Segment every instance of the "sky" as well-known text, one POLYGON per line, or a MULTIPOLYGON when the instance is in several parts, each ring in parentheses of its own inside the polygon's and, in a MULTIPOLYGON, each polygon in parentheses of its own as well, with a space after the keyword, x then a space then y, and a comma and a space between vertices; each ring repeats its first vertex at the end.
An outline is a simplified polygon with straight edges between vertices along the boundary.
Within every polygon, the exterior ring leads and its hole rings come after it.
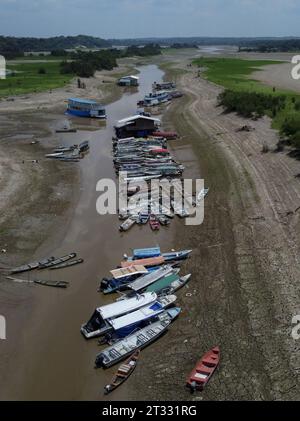
POLYGON ((91 35, 103 38, 179 37, 198 36, 234 37, 271 36, 300 36, 300 0, 295 0, 0 0, 0 35, 11 36, 22 36, 45 37, 61 35, 76 35, 80 34, 91 35))

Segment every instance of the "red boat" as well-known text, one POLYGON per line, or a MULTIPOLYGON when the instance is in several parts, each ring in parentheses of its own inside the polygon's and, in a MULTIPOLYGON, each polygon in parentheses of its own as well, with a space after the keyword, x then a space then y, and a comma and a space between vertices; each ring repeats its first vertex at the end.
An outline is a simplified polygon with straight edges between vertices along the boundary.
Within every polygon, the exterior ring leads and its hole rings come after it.
POLYGON ((159 230, 160 229, 160 225, 158 220, 157 220, 156 216, 152 214, 151 216, 150 214, 150 226, 153 231, 159 230))
POLYGON ((220 347, 215 347, 210 351, 206 353, 193 370, 187 380, 186 386, 191 389, 192 392, 198 390, 202 391, 203 389, 209 381, 212 376, 217 368, 220 362, 220 347))
POLYGON ((172 140, 177 139, 178 135, 176 132, 167 132, 157 131, 152 134, 152 136, 157 137, 163 137, 167 139, 168 140, 172 140))

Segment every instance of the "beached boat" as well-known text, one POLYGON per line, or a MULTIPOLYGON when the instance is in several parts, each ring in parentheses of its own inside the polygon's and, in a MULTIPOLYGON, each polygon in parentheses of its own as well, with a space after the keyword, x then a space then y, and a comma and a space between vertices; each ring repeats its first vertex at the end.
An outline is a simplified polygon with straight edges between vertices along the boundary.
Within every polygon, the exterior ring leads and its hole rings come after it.
POLYGON ((52 287, 61 288, 65 289, 66 288, 69 286, 69 282, 63 281, 59 281, 41 280, 35 280, 33 281, 36 285, 37 284, 44 286, 52 287))
POLYGON ((156 256, 158 257, 153 257, 149 258, 132 260, 126 260, 121 262, 121 267, 123 268, 127 268, 131 266, 138 265, 142 265, 146 267, 146 268, 152 266, 157 266, 162 265, 165 261, 163 257, 161 256, 156 256))
POLYGON ((133 256, 126 256, 126 261, 131 262, 135 262, 140 259, 148 257, 149 258, 162 256, 166 262, 174 261, 178 261, 187 259, 192 252, 192 250, 173 251, 165 253, 161 253, 161 251, 159 247, 155 248, 153 248, 137 249, 133 251, 133 256))
POLYGON ((154 138, 155 137, 162 137, 167 139, 168 140, 173 140, 178 138, 178 134, 175 132, 169 132, 157 131, 153 133, 154 138))
POLYGON ((154 319, 166 309, 175 303, 178 298, 174 295, 167 295, 159 298, 153 303, 137 310, 129 313, 123 316, 117 317, 113 319, 108 319, 108 323, 112 328, 107 332, 113 332, 120 338, 126 337, 132 333, 138 328, 142 327, 148 322, 154 319))
POLYGON ((149 248, 133 249, 133 255, 132 260, 136 260, 140 259, 156 257, 161 255, 161 251, 160 247, 153 247, 149 248))
POLYGON ((38 268, 55 260, 55 257, 52 257, 44 259, 43 260, 31 263, 15 268, 10 271, 10 274, 15 274, 30 271, 38 268))
POLYGON ((81 330, 82 334, 88 339, 103 335, 111 330, 111 325, 107 321, 108 319, 112 320, 117 317, 127 314, 155 302, 157 299, 157 295, 154 293, 145 293, 147 294, 137 295, 132 298, 97 308, 91 318, 86 324, 82 325, 81 330))
POLYGON ((80 264, 84 262, 84 259, 81 258, 76 260, 70 261, 68 261, 64 263, 48 268, 51 270, 56 270, 71 267, 80 264))
POLYGON ((68 101, 68 106, 67 113, 79 117, 85 117, 102 119, 106 119, 106 114, 105 107, 97 102, 92 100, 75 98, 70 98, 68 101))
POLYGON ((177 272, 172 272, 172 273, 162 278, 150 285, 146 288, 145 292, 155 292, 157 295, 168 292, 170 290, 171 286, 172 283, 177 281, 179 280, 179 276, 177 272))
POLYGON ((166 265, 157 270, 139 278, 135 281, 128 284, 128 288, 132 290, 137 292, 143 290, 149 286, 150 285, 162 278, 172 273, 174 273, 175 269, 170 265, 166 265))
POLYGON ((166 332, 170 325, 172 320, 166 311, 165 319, 155 322, 143 328, 132 334, 126 338, 118 342, 107 348, 97 355, 95 362, 96 369, 101 367, 107 368, 112 366, 123 360, 137 350, 144 348, 152 343, 160 337, 166 332))
POLYGON ((181 277, 171 282, 170 287, 168 291, 169 294, 174 294, 172 293, 176 292, 185 286, 189 282, 192 275, 190 274, 187 275, 182 277, 181 277))
POLYGON ((44 264, 39 265, 39 269, 47 269, 66 262, 75 258, 78 255, 75 253, 71 253, 71 254, 58 258, 44 264))
POLYGON ((187 380, 186 385, 192 392, 198 390, 202 391, 216 370, 220 362, 220 348, 215 346, 211 351, 207 352, 197 364, 189 376, 187 380))
POLYGON ((162 255, 164 258, 166 262, 174 261, 183 260, 187 259, 192 252, 192 250, 182 250, 184 251, 164 253, 162 255))
POLYGON ((123 384, 131 375, 134 371, 137 365, 138 360, 140 355, 141 350, 137 350, 129 357, 127 361, 120 366, 117 372, 112 379, 110 384, 106 385, 104 389, 105 396, 106 395, 107 395, 123 384))
POLYGON ((149 212, 140 212, 138 218, 138 223, 142 225, 146 225, 149 221, 150 216, 149 212))
POLYGON ((202 189, 197 196, 196 201, 196 205, 199 205, 203 199, 207 196, 209 192, 209 188, 205 189, 202 189))
POLYGON ((157 215, 157 218, 159 222, 162 226, 166 226, 170 225, 170 221, 169 218, 164 215, 157 215))
POLYGON ((160 229, 160 225, 155 215, 153 214, 150 215, 150 221, 149 219, 150 226, 153 231, 156 231, 160 229))
POLYGON ((125 232, 129 230, 136 222, 136 218, 129 217, 125 222, 120 225, 119 229, 121 232, 125 232))
POLYGON ((122 268, 110 271, 111 275, 112 273, 112 278, 103 278, 100 285, 99 291, 102 291, 105 295, 121 289, 122 285, 126 285, 126 284, 135 280, 138 276, 144 275, 148 273, 148 269, 141 265, 136 265, 126 268, 122 268))

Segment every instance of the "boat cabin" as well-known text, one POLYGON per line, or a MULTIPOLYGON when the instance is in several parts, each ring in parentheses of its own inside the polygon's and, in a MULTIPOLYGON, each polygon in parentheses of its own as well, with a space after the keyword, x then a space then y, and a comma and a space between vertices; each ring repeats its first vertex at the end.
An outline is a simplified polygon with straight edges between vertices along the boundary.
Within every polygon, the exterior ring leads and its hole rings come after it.
POLYGON ((118 85, 121 86, 139 86, 139 77, 132 75, 128 76, 125 76, 119 79, 118 81, 118 85))
POLYGON ((116 135, 119 138, 124 138, 133 137, 137 138, 142 137, 149 136, 157 130, 161 123, 159 119, 145 116, 141 115, 137 115, 120 120, 115 127, 116 135))
POLYGON ((176 88, 176 84, 172 82, 165 82, 157 83, 155 82, 153 86, 153 89, 156 90, 171 90, 176 88))
POLYGON ((86 117, 93 118, 106 119, 106 111, 104 106, 92 100, 75 98, 70 98, 68 101, 68 106, 67 113, 80 117, 86 117))

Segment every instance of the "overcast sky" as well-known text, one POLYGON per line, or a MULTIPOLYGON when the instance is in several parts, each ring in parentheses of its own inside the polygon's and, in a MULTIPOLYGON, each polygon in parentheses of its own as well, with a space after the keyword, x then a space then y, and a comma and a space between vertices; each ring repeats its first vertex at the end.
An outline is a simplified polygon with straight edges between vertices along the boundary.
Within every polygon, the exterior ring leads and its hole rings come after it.
POLYGON ((294 0, 0 0, 0 35, 45 37, 59 35, 71 35, 84 34, 108 38, 117 38, 192 36, 300 36, 300 0, 294 0))

